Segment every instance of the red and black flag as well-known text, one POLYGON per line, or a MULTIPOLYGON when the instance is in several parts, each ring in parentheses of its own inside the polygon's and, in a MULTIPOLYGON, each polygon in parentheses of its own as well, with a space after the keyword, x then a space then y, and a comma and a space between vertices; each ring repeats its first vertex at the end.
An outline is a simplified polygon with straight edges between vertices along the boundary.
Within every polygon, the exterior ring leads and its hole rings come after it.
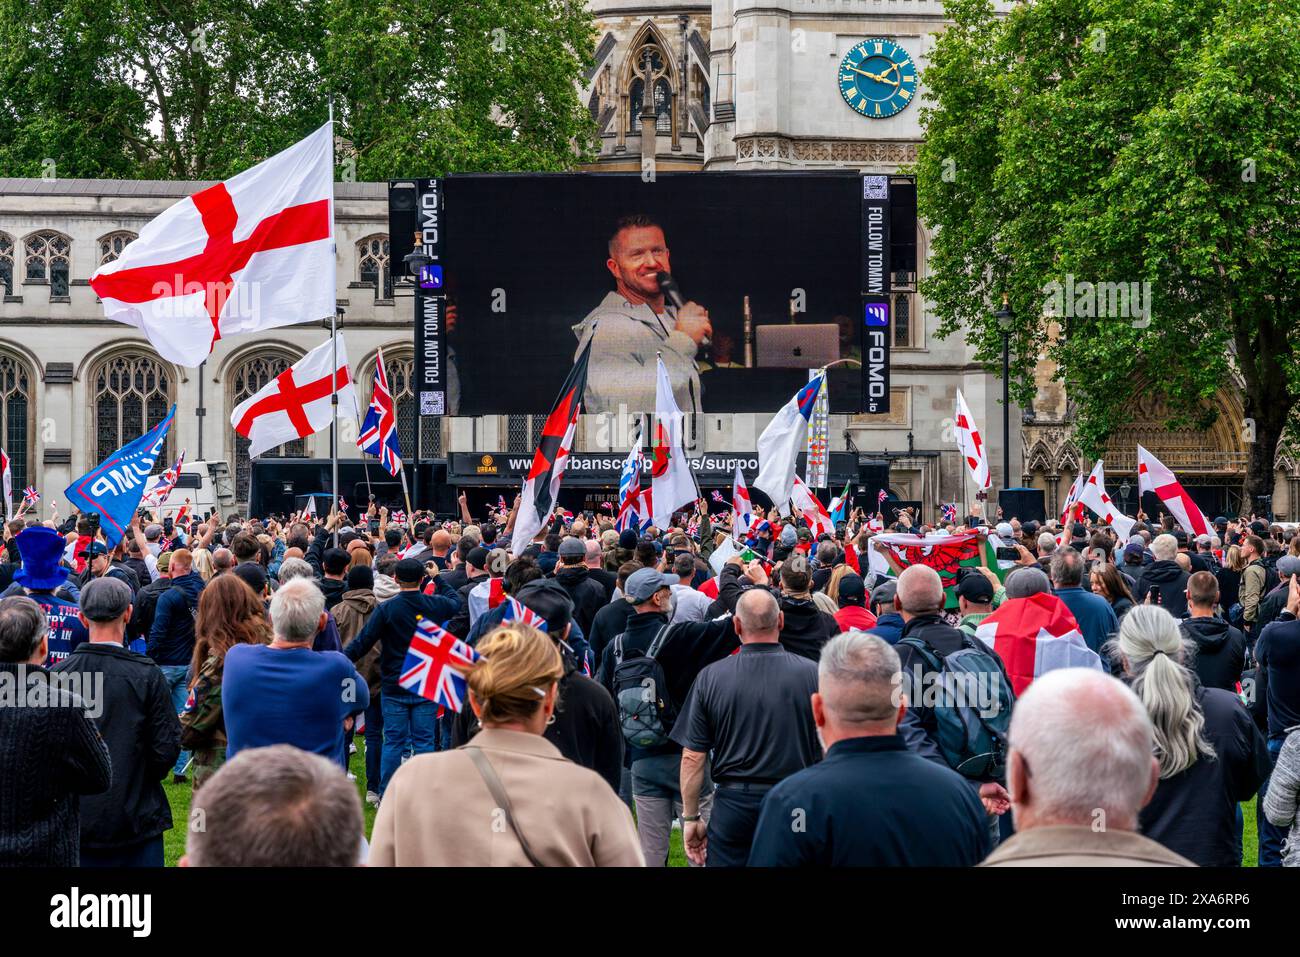
POLYGON ((541 439, 523 487, 520 507, 516 516, 510 551, 516 556, 522 553, 545 523, 554 508, 573 441, 583 396, 586 388, 591 341, 589 340, 567 377, 543 428, 541 439))

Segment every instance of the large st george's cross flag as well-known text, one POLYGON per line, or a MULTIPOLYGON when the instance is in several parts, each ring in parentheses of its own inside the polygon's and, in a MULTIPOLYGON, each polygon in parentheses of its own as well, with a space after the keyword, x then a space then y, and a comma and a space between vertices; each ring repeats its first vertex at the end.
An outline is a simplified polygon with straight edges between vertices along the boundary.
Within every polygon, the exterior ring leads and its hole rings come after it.
POLYGON ((333 211, 332 126, 328 122, 302 141, 228 180, 214 184, 178 202, 149 222, 116 260, 100 266, 89 282, 103 302, 106 317, 141 329, 161 356, 186 367, 198 367, 221 337, 331 317, 336 309, 333 211))

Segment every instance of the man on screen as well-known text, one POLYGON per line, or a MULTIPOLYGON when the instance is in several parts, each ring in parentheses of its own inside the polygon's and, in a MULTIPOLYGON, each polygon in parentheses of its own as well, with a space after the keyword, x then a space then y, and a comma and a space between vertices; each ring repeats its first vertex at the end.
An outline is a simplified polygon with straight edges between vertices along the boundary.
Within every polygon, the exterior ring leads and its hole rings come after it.
POLYGON ((699 375, 695 358, 701 342, 713 334, 707 311, 695 302, 687 302, 678 310, 666 301, 657 279, 660 272, 671 273, 669 252, 662 227, 644 214, 620 218, 609 241, 607 267, 615 279, 615 287, 583 321, 573 327, 578 343, 575 358, 592 339, 592 348, 583 411, 589 413, 618 412, 621 405, 631 412, 649 412, 655 408, 656 353, 662 354, 679 408, 685 412, 701 412, 699 375))

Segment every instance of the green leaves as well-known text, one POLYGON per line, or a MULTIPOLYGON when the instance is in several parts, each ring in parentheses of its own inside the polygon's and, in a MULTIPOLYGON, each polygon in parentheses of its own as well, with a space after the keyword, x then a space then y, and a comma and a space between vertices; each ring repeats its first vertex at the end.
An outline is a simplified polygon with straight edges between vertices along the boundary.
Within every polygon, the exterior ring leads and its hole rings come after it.
POLYGON ((486 170, 553 170, 570 168, 592 151, 594 126, 574 91, 594 47, 590 15, 580 4, 558 0, 378 0, 174 0, 162 6, 150 0, 0 0, 0 175, 40 176, 53 159, 55 176, 223 179, 286 147, 326 120, 328 94, 334 93, 338 132, 355 149, 355 168, 346 171, 360 179, 486 170))
POLYGON ((999 19, 979 0, 957 0, 947 6, 960 28, 943 33, 924 77, 932 103, 926 111, 927 135, 917 166, 920 212, 932 231, 930 277, 921 284, 948 334, 963 330, 982 359, 993 359, 1001 342, 990 314, 1005 291, 1019 320, 1012 336, 1018 401, 1033 399, 1033 365, 1043 354, 1054 360, 1077 410, 1076 434, 1090 454, 1099 454, 1140 382, 1163 392, 1177 414, 1195 416, 1218 387, 1242 383, 1249 405, 1293 408, 1300 378, 1285 327, 1296 300, 1300 245, 1300 156, 1300 4, 1293 0, 1037 0, 999 19), (1058 318, 1061 337, 1044 317, 1045 287, 1070 275, 1077 284, 1151 284, 1151 322, 1135 324, 1121 315, 1080 312, 1058 318), (952 183, 941 177, 945 158, 960 172, 952 183))

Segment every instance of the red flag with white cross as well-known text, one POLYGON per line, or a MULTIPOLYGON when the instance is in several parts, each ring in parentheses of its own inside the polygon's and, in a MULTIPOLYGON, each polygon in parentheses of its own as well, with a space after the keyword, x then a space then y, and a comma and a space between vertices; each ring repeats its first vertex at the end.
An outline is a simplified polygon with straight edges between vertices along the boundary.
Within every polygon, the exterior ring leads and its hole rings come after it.
POLYGON ((302 141, 226 181, 216 183, 176 203, 147 224, 116 260, 100 266, 89 282, 103 303, 106 317, 141 329, 162 357, 188 367, 198 367, 221 337, 329 318, 336 308, 333 202, 332 126, 328 122, 302 141))
POLYGON ((349 369, 343 336, 337 336, 337 367, 334 343, 328 339, 235 408, 230 419, 236 432, 250 440, 249 455, 254 456, 289 441, 305 437, 329 427, 334 410, 330 398, 336 387, 339 395, 337 414, 342 421, 356 420, 357 411, 355 391, 349 369))

